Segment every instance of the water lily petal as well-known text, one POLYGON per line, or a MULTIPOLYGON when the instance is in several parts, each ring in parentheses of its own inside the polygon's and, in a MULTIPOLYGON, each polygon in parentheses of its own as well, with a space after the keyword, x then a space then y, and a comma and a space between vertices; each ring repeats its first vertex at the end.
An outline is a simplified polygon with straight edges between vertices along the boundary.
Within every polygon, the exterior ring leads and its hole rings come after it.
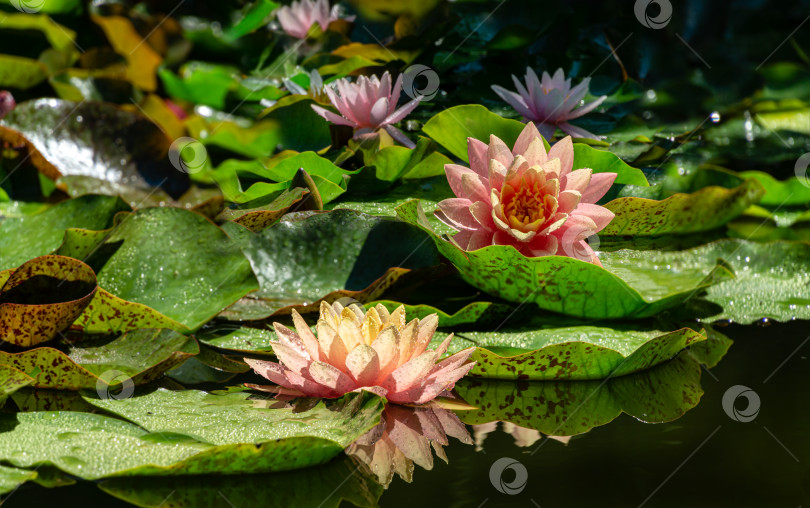
POLYGON ((595 203, 606 194, 614 182, 617 176, 617 173, 596 173, 592 175, 591 180, 586 190, 582 194, 582 203, 595 203))
POLYGON ((380 369, 380 363, 378 355, 375 349, 365 344, 361 344, 352 350, 347 356, 345 364, 348 370, 358 385, 365 386, 372 385, 376 383, 380 369))

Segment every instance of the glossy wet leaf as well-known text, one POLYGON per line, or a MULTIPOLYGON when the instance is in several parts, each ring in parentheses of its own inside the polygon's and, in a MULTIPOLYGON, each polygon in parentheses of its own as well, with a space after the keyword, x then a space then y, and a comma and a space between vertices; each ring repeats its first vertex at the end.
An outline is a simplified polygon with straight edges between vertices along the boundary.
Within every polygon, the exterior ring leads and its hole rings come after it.
POLYGON ((527 258, 510 246, 492 246, 466 253, 453 244, 438 237, 429 227, 418 203, 411 201, 397 208, 400 218, 430 234, 439 251, 458 269, 462 278, 472 285, 508 301, 523 304, 530 302, 536 303, 542 309, 590 319, 651 316, 665 309, 679 305, 699 290, 733 276, 730 272, 721 266, 685 266, 677 273, 656 273, 658 269, 637 260, 632 264, 624 263, 619 269, 606 253, 600 257, 604 268, 572 258, 557 256, 527 258))
POLYGON ((236 243, 219 228, 201 215, 178 208, 147 208, 123 217, 100 247, 99 252, 109 250, 112 254, 97 271, 100 286, 121 299, 145 305, 194 331, 226 307, 257 288, 257 283, 249 264, 236 243))
POLYGON ((0 339, 17 346, 28 347, 53 339, 78 318, 94 297, 98 289, 95 273, 88 265, 74 258, 60 256, 48 255, 32 259, 6 275, 1 276, 5 279, 0 287, 0 339))
POLYGON ((28 481, 35 479, 37 475, 37 472, 18 468, 0 465, 0 495, 2 495, 14 492, 19 486, 28 481))
POLYGON ((223 228, 241 247, 250 261, 260 284, 260 290, 248 296, 262 305, 268 315, 286 306, 310 304, 334 292, 343 291, 363 291, 374 285, 365 297, 375 299, 398 275, 389 273, 389 269, 409 269, 427 267, 438 263, 438 257, 426 236, 415 228, 390 218, 375 217, 347 210, 337 210, 330 212, 303 212, 286 215, 279 223, 258 233, 252 233, 238 224, 226 223, 223 228))
POLYGON ((60 246, 67 228, 84 228, 94 230, 106 229, 112 226, 113 218, 116 213, 131 209, 117 197, 89 195, 63 202, 34 214, 17 217, 0 217, 0 269, 7 269, 16 267, 32 258, 50 253, 60 246), (25 237, 24 243, 18 240, 25 237))
POLYGON ((456 392, 467 402, 479 408, 478 410, 456 412, 463 422, 475 425, 495 421, 507 421, 523 427, 535 429, 549 435, 562 436, 576 435, 608 423, 624 412, 644 422, 659 423, 675 420, 697 405, 703 393, 700 383, 701 371, 699 364, 686 353, 682 353, 671 361, 647 371, 604 381, 563 381, 536 383, 517 383, 495 380, 466 379, 456 384, 456 392))
POLYGON ((750 179, 743 182, 740 186, 730 189, 716 186, 706 187, 690 194, 676 194, 660 201, 634 197, 617 198, 603 206, 615 213, 615 218, 598 234, 607 236, 612 235, 631 235, 650 236, 666 234, 681 234, 706 231, 720 227, 741 214, 751 205, 759 201, 765 192, 762 186, 756 180, 750 179))
POLYGON ((201 343, 221 349, 249 354, 255 354, 259 353, 272 354, 271 341, 278 341, 275 331, 268 329, 253 328, 235 325, 225 324, 202 330, 195 335, 201 343))
POLYGON ((124 184, 149 191, 158 186, 176 198, 188 188, 188 175, 173 168, 167 156, 171 141, 158 127, 145 117, 102 102, 86 101, 77 103, 55 99, 38 99, 20 104, 2 120, 2 125, 11 131, 0 129, 3 139, 17 144, 24 142, 35 152, 30 161, 44 174, 55 181, 60 176, 87 176, 117 184, 124 184))
POLYGON ((35 380, 34 387, 64 390, 94 389, 98 387, 117 386, 130 380, 135 384, 142 384, 157 379, 165 372, 199 352, 199 347, 194 339, 170 330, 140 329, 113 339, 87 339, 71 346, 67 353, 52 347, 41 347, 18 353, 0 352, 0 362, 30 374, 35 380))
POLYGON ((144 426, 97 414, 70 412, 35 412, 0 415, 0 454, 15 466, 30 468, 40 464, 50 464, 68 473, 88 480, 114 476, 144 476, 188 474, 240 474, 284 471, 324 463, 338 455, 348 444, 378 423, 383 400, 371 394, 351 394, 338 401, 321 402, 309 410, 295 412, 291 409, 270 409, 264 397, 252 400, 247 392, 217 395, 189 390, 178 392, 159 389, 151 393, 120 400, 87 399, 95 404, 139 422, 144 426))
POLYGON ((288 507, 293 506, 304 508, 336 508, 350 502, 352 506, 374 508, 384 490, 381 486, 358 470, 356 465, 350 458, 338 458, 324 465, 301 470, 263 475, 250 475, 206 477, 128 478, 112 479, 102 482, 99 487, 110 495, 142 507, 161 508, 167 498, 171 500, 173 507, 190 508, 207 505, 213 500, 226 500, 236 506, 288 507))

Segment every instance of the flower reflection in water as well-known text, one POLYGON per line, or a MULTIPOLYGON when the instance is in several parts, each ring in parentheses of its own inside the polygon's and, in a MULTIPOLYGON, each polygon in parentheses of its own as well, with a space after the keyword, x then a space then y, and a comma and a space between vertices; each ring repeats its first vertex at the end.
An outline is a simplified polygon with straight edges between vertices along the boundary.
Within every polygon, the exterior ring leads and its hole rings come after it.
POLYGON ((385 408, 380 424, 354 443, 346 450, 348 454, 364 464, 383 486, 389 486, 395 473, 406 481, 411 483, 415 464, 427 470, 431 470, 433 466, 433 453, 446 462, 447 458, 442 446, 449 445, 448 436, 453 437, 466 444, 473 444, 472 439, 465 426, 452 411, 432 406, 411 407, 389 404, 385 408))
MULTIPOLYGON (((512 435, 515 441, 515 445, 519 447, 530 447, 540 440, 544 435, 537 430, 519 426, 509 422, 504 422, 494 421, 486 423, 472 426, 473 430, 476 451, 482 451, 484 442, 488 434, 494 431, 498 428, 498 423, 502 424, 501 428, 503 432, 512 435)), ((567 445, 571 438, 570 436, 554 436, 548 435, 546 437, 567 445)))

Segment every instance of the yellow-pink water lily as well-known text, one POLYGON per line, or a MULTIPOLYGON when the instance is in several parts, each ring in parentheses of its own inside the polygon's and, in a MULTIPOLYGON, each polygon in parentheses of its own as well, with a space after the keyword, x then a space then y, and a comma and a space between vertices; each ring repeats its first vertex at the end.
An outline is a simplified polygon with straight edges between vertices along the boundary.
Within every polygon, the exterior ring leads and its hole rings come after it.
POLYGON ((334 398, 353 391, 366 390, 387 398, 390 402, 419 404, 427 402, 444 392, 453 388, 456 381, 468 373, 475 363, 467 361, 475 348, 463 350, 443 360, 439 360, 446 352, 452 338, 452 333, 434 350, 427 349, 438 326, 438 318, 435 314, 406 322, 405 310, 402 305, 391 313, 380 304, 366 311, 360 305, 354 304, 345 307, 336 302, 331 305, 322 302, 315 334, 296 311, 291 312, 296 332, 278 323, 273 324, 279 340, 271 344, 280 363, 249 359, 245 360, 256 372, 279 386, 257 388, 287 396, 304 396, 334 398))

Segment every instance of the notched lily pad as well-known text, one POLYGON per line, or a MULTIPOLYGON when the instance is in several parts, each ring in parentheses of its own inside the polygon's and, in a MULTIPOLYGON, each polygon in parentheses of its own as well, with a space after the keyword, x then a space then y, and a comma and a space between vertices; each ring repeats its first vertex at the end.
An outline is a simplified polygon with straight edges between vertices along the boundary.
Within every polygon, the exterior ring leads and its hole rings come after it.
POLYGON ((0 339, 18 346, 27 347, 51 340, 73 323, 81 314, 94 297, 98 289, 95 272, 87 265, 76 259, 60 256, 48 255, 32 259, 11 272, 0 289, 0 339))

